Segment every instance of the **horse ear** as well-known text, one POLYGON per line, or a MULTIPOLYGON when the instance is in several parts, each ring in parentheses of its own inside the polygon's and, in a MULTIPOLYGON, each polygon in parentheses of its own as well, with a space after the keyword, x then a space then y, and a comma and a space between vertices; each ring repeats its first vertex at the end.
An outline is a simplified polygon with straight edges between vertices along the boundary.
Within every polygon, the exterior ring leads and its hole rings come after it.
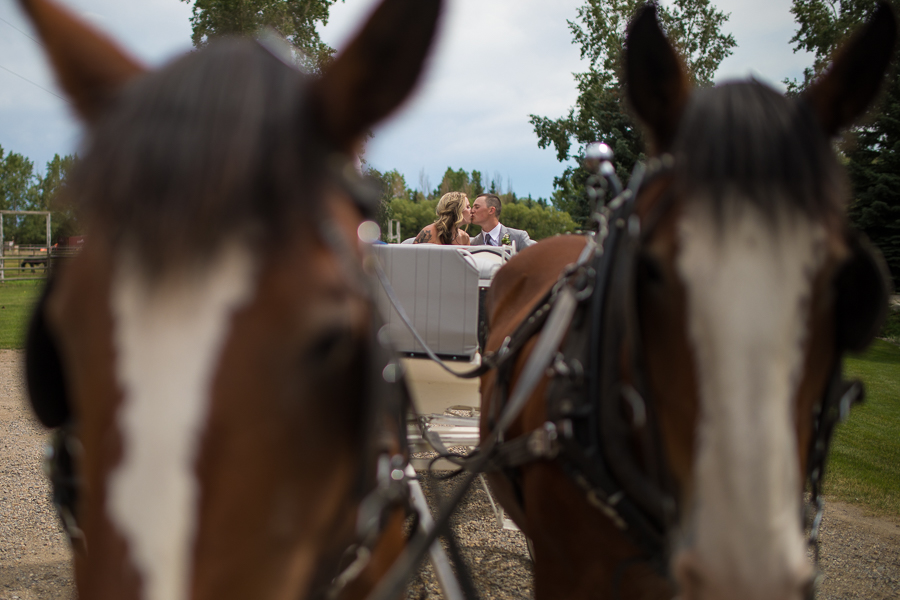
POLYGON ((897 25, 893 11, 888 3, 881 1, 869 21, 857 31, 837 55, 828 71, 802 95, 813 111, 827 135, 832 136, 853 123, 866 109, 876 96, 893 53, 897 34, 897 25))
POLYGON ((321 79, 314 84, 313 92, 321 124, 326 134, 341 150, 350 151, 355 143, 370 127, 390 114, 409 94, 417 82, 435 34, 443 0, 384 0, 350 44, 330 65, 321 79))
POLYGON ((142 65, 122 50, 111 40, 88 25, 68 10, 49 0, 21 0, 21 5, 33 22, 46 48, 61 86, 73 101, 77 111, 86 120, 91 121, 97 117, 114 91, 127 81, 145 71, 142 65))
POLYGON ((658 152, 666 151, 673 141, 681 115, 689 97, 690 87, 686 73, 677 54, 666 38, 658 23, 656 4, 647 4, 638 13, 629 25, 626 40, 626 82, 628 97, 638 116, 651 131, 658 152))

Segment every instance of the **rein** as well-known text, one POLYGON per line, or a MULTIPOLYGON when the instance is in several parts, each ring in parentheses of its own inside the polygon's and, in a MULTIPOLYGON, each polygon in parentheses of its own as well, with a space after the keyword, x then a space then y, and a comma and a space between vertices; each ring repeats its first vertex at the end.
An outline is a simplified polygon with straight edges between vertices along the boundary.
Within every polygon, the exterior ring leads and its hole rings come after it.
MULTIPOLYGON (((487 353, 480 367, 464 373, 454 372, 437 358, 412 325, 376 260, 374 270, 397 312, 429 356, 449 372, 465 379, 497 368, 497 396, 491 407, 504 407, 487 437, 471 457, 455 457, 468 476, 443 508, 430 537, 411 547, 369 599, 385 600, 399 593, 406 575, 415 569, 429 543, 448 527, 449 517, 476 476, 486 471, 516 468, 537 460, 559 460, 571 479, 584 491, 589 503, 609 517, 642 551, 649 563, 662 573, 666 572, 667 533, 675 519, 676 507, 674 488, 664 462, 643 372, 634 299, 635 264, 641 244, 670 209, 676 196, 670 193, 662 197, 642 224, 635 210, 639 191, 650 182, 673 171, 676 162, 669 154, 635 166, 628 188, 624 190, 614 172, 611 149, 602 144, 591 145, 587 152, 588 165, 593 160, 598 172, 588 179, 588 197, 598 204, 610 192, 614 198, 591 214, 598 227, 590 236, 580 258, 563 272, 554 287, 494 353, 487 353), (552 378, 547 392, 547 420, 543 427, 510 441, 503 436, 545 374, 552 378), (527 341, 540 332, 540 337, 523 370, 523 374, 511 395, 506 389, 514 361, 527 341), (619 360, 621 348, 627 343, 633 382, 622 382, 619 360), (639 466, 630 444, 637 443, 647 464, 639 466), (590 327, 569 330, 572 321, 592 323, 590 327), (600 365, 596 376, 589 365, 600 365)), ((818 565, 818 540, 824 504, 820 485, 834 428, 862 398, 862 383, 843 381, 840 357, 833 368, 830 383, 816 412, 806 474, 811 496, 806 506, 809 539, 818 565)))
MULTIPOLYGON (((441 514, 429 535, 413 541, 395 563, 387 577, 379 583, 369 600, 385 600, 399 595, 408 576, 418 565, 431 543, 448 527, 450 517, 475 478, 482 473, 500 468, 507 447, 518 451, 524 446, 528 461, 556 456, 557 427, 552 424, 528 436, 524 441, 504 442, 504 433, 519 415, 548 368, 556 368, 559 358, 558 350, 578 309, 596 295, 596 280, 598 260, 603 272, 608 272, 604 259, 609 242, 617 239, 617 235, 610 236, 609 217, 603 216, 598 233, 588 238, 584 249, 576 262, 565 270, 547 296, 502 344, 500 349, 481 366, 498 369, 498 380, 504 380, 504 370, 511 368, 512 362, 526 342, 540 331, 540 337, 522 370, 523 375, 509 398, 490 433, 471 457, 466 460, 464 480, 441 510, 441 514)), ((631 214, 637 188, 645 179, 642 166, 633 178, 633 186, 618 195, 603 211, 609 211, 616 230, 625 213, 631 214)), ((382 271, 380 279, 398 311, 402 310, 382 271)), ((627 501, 622 507, 627 518, 640 519, 627 510, 627 501)), ((403 321, 422 343, 408 318, 403 321)), ((657 161, 659 171, 669 164, 657 161)))

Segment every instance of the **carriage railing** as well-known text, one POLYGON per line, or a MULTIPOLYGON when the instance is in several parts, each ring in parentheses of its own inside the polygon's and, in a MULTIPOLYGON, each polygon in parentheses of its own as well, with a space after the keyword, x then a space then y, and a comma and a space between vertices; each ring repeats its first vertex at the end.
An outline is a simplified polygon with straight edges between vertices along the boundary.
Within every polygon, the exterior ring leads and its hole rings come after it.
POLYGON ((469 247, 401 244, 397 245, 375 245, 373 249, 395 297, 412 323, 407 324, 393 304, 386 290, 380 287, 376 291, 376 302, 386 323, 394 348, 405 357, 424 357, 429 353, 418 338, 441 359, 472 362, 485 341, 484 296, 496 271, 508 258, 508 249, 487 246, 469 247), (418 336, 410 331, 410 325, 417 331, 418 336))

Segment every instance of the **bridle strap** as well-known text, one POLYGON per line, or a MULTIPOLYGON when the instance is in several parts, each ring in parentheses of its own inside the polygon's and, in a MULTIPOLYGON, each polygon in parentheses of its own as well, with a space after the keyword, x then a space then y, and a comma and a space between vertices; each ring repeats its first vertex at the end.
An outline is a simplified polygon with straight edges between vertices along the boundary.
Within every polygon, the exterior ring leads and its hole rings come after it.
MULTIPOLYGON (((480 444, 478 453, 467 465, 463 482, 459 485, 441 510, 434 527, 428 534, 413 539, 370 596, 368 600, 389 600, 400 595, 408 577, 416 568, 433 542, 448 529, 451 516, 476 477, 484 472, 492 457, 494 449, 499 443, 506 430, 518 416, 556 354, 560 343, 566 333, 578 303, 576 291, 566 284, 567 279, 562 279, 551 310, 538 340, 523 369, 523 373, 532 375, 521 379, 500 416, 495 427, 480 444)), ((582 255, 586 261, 594 252, 585 250, 582 255)))

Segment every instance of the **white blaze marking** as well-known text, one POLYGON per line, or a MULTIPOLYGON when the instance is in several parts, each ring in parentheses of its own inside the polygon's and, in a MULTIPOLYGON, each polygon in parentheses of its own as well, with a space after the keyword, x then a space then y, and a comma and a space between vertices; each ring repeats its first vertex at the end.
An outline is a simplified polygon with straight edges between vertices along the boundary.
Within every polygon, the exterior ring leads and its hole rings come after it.
POLYGON ((725 211, 722 229, 715 224, 707 202, 693 202, 687 209, 680 228, 681 250, 676 264, 687 290, 688 333, 696 353, 700 402, 695 468, 692 545, 702 563, 729 583, 763 591, 766 586, 786 584, 788 576, 805 570, 805 549, 800 518, 800 478, 793 402, 803 370, 804 351, 812 278, 824 261, 824 230, 798 215, 782 214, 777 228, 756 209, 736 200, 725 211))
POLYGON ((143 582, 142 597, 147 600, 179 600, 189 597, 191 564, 199 489, 194 473, 199 441, 207 417, 210 388, 223 344, 227 338, 233 313, 252 298, 255 268, 250 256, 244 249, 230 248, 201 273, 168 280, 152 288, 132 261, 120 261, 114 277, 111 294, 118 379, 124 398, 117 417, 123 444, 122 462, 109 474, 109 517, 127 541, 129 552, 143 582))

